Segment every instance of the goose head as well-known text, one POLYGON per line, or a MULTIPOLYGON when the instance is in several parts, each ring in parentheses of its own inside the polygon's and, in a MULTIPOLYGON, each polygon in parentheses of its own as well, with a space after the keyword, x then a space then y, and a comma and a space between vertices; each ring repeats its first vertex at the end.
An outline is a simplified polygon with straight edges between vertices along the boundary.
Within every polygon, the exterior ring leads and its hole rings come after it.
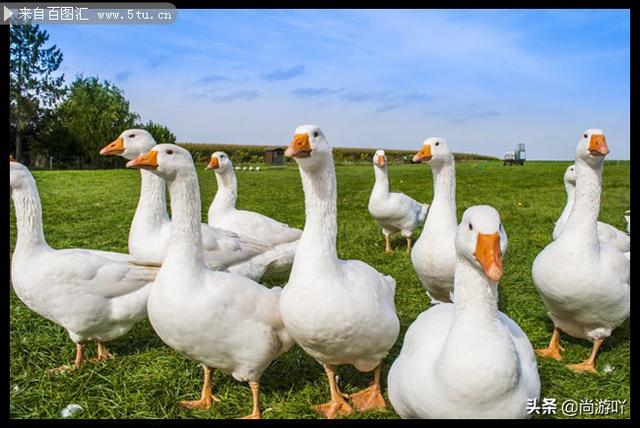
POLYGON ((322 131, 318 126, 312 125, 302 125, 297 127, 293 139, 289 145, 285 152, 285 156, 289 157, 293 157, 301 168, 309 167, 315 165, 331 156, 331 148, 322 131))
POLYGON ((172 181, 181 174, 190 171, 194 171, 194 163, 190 152, 174 144, 160 144, 155 146, 149 151, 140 155, 134 159, 127 162, 126 167, 129 168, 146 169, 168 181, 172 181))
POLYGON ((503 274, 502 258, 507 248, 507 236, 501 223, 499 213, 492 207, 485 205, 479 205, 468 208, 464 213, 457 230, 455 242, 456 250, 459 257, 464 257, 493 283, 498 283, 503 274))
POLYGON ((216 173, 221 172, 228 170, 233 170, 232 162, 227 154, 221 151, 217 151, 212 154, 209 162, 206 169, 214 169, 216 173))
POLYGON ((606 156, 609 152, 609 149, 603 132, 599 129, 587 129, 581 137, 576 148, 576 159, 580 159, 593 166, 601 164, 606 156))
POLYGON ((385 167, 387 163, 387 159, 384 150, 377 150, 374 155, 373 158, 373 163, 376 167, 383 168, 385 167))
POLYGON ((27 167, 20 163, 15 161, 10 161, 10 192, 13 193, 13 191, 19 189, 23 189, 33 185, 34 180, 30 172, 27 167))
POLYGON ((118 155, 126 159, 130 160, 134 159, 140 155, 149 151, 157 144, 153 137, 148 131, 141 129, 130 129, 121 133, 119 137, 115 140, 101 149, 100 152, 101 155, 118 155))
POLYGON ((424 140, 422 147, 418 153, 413 158, 413 162, 421 162, 426 161, 433 165, 439 165, 453 160, 453 155, 449 148, 445 139, 441 137, 434 137, 424 140))
POLYGON ((566 170, 563 178, 564 182, 570 185, 575 186, 576 182, 576 177, 575 164, 571 164, 566 170))

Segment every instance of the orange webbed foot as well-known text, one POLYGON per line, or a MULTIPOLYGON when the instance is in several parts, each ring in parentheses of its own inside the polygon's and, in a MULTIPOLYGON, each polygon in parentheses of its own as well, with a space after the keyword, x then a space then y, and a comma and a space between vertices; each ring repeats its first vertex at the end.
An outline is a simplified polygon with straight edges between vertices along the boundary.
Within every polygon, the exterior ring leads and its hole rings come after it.
POLYGON ((386 409, 386 403, 378 386, 377 385, 373 385, 356 393, 355 393, 350 396, 355 408, 359 411, 365 411, 373 409, 386 409))
POLYGON ((573 371, 577 373, 584 373, 589 372, 591 373, 598 374, 594 363, 587 361, 583 361, 585 362, 575 364, 571 364, 567 365, 568 368, 573 371))
POLYGON ((547 357, 555 359, 557 361, 562 361, 563 358, 560 352, 565 350, 561 347, 556 347, 558 348, 547 348, 539 349, 535 350, 535 352, 538 356, 543 357, 547 357))
POLYGON ((219 398, 212 394, 210 397, 202 398, 199 400, 195 400, 191 401, 187 400, 181 401, 180 404, 183 408, 190 409, 208 410, 214 401, 219 403, 221 401, 219 398))
POLYGON ((322 404, 314 406, 314 410, 321 414, 324 418, 329 419, 334 419, 337 417, 346 416, 352 413, 353 409, 346 401, 342 400, 332 400, 332 401, 322 404))

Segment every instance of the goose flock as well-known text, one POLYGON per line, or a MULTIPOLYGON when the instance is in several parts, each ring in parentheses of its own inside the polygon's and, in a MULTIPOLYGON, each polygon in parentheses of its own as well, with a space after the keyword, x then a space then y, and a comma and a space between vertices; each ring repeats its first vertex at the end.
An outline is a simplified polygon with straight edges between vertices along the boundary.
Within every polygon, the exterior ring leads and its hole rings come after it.
MULTIPOLYGON (((113 358, 104 344, 127 333, 137 321, 146 318, 165 345, 203 366, 203 386, 199 400, 179 402, 186 409, 207 409, 220 399, 213 394, 212 373, 215 369, 251 386, 253 410, 246 418, 261 419, 260 378, 273 361, 297 344, 323 367, 328 378, 329 400, 313 407, 322 416, 329 419, 387 406, 382 385, 382 363, 400 336, 400 320, 394 303, 396 279, 359 260, 341 260, 337 254, 337 184, 332 149, 323 131, 315 125, 298 126, 285 154, 297 163, 304 193, 305 225, 302 231, 259 213, 236 208, 238 181, 230 157, 223 152, 212 153, 207 169, 214 171, 218 189, 203 224, 199 182, 191 153, 176 144, 157 144, 149 132, 139 129, 126 130, 99 153, 127 158, 126 168, 140 169, 141 194, 129 232, 128 254, 89 249, 53 249, 44 237, 41 205, 35 180, 26 167, 10 158, 10 188, 16 215, 17 239, 11 263, 11 280, 16 294, 30 309, 67 330, 76 348, 75 362, 50 371, 67 373, 88 363, 83 352, 88 342, 97 341, 97 361, 113 358), (370 385, 357 393, 344 395, 336 381, 338 366, 350 365, 373 376, 370 385), (283 272, 290 275, 284 287, 266 287, 258 281, 283 272), (170 197, 171 218, 166 207, 166 191, 170 197)), ((386 253, 392 252, 390 236, 398 232, 406 239, 415 271, 432 304, 408 326, 398 358, 392 361, 386 382, 391 406, 403 418, 528 418, 527 403, 541 396, 536 356, 562 360, 561 333, 592 342, 592 352, 584 361, 567 366, 575 372, 596 372, 595 358, 603 342, 630 314, 630 212, 626 212, 627 233, 598 221, 604 160, 609 151, 603 131, 589 128, 576 145, 575 162, 564 175, 567 203, 553 230, 553 240, 534 258, 532 280, 555 327, 548 348, 534 350, 525 332, 498 307, 498 285, 503 275, 508 239, 498 211, 487 204, 468 207, 457 222, 455 160, 444 137, 427 138, 412 160, 430 164, 433 177, 434 195, 430 205, 389 190, 388 160, 383 149, 373 155, 374 183, 368 205, 369 212, 383 231, 386 253), (422 225, 422 232, 413 246, 412 235, 422 225)))

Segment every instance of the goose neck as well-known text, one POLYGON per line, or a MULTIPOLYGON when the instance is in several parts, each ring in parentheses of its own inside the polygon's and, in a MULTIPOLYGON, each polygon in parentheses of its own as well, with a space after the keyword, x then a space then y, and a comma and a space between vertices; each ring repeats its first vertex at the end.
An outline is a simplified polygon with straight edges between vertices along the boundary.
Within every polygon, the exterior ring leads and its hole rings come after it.
POLYGON ((15 212, 17 233, 17 237, 15 249, 39 246, 47 246, 45 239, 43 230, 42 211, 41 203, 34 178, 30 177, 30 185, 14 189, 11 195, 13 200, 15 212))
POLYGON ((389 182, 387 169, 386 165, 383 167, 378 167, 374 165, 374 171, 375 181, 373 189, 373 193, 385 194, 389 194, 389 182))
POLYGON ((144 222, 145 225, 160 225, 164 222, 169 220, 166 204, 166 194, 165 183, 163 179, 146 170, 140 170, 141 176, 141 187, 140 196, 133 222, 135 224, 144 222))
POLYGON ((195 171, 182 172, 169 182, 172 216, 171 238, 163 265, 171 266, 175 263, 183 269, 188 265, 200 267, 204 264, 204 257, 202 243, 201 218, 201 204, 198 181, 195 171))
POLYGON ((455 319, 471 319, 483 325, 491 325, 496 318, 498 296, 497 285, 490 282, 488 278, 475 266, 473 266, 469 260, 461 256, 457 256, 458 258, 455 269, 454 286, 455 319))
POLYGON ((572 206, 573 202, 573 198, 575 197, 575 193, 576 185, 575 183, 569 181, 565 181, 564 183, 565 191, 567 195, 568 204, 570 202, 572 206))
POLYGON ((432 203, 430 207, 426 226, 433 226, 455 228, 457 223, 456 218, 456 187, 455 164, 452 158, 442 163, 432 165, 434 193, 432 203))
POLYGON ((305 214, 306 218, 305 225, 300 241, 297 252, 302 253, 320 255, 319 259, 326 259, 327 254, 337 261, 336 248, 337 221, 336 190, 336 176, 332 158, 329 154, 326 159, 322 159, 315 165, 305 168, 299 168, 305 197, 305 214))
POLYGON ((602 161, 592 165, 577 157, 576 162, 576 179, 575 194, 573 204, 565 226, 561 236, 574 242, 581 242, 586 244, 590 247, 597 248, 598 246, 597 223, 600 207, 602 172, 602 161))
POLYGON ((566 204, 554 228, 554 232, 553 233, 554 239, 557 239, 564 228, 565 225, 570 214, 574 204, 575 194, 575 184, 568 182, 564 182, 567 199, 566 204))
POLYGON ((217 191, 212 204, 212 208, 217 212, 235 208, 237 197, 237 179, 235 173, 230 167, 222 171, 216 171, 215 175, 217 183, 217 191))

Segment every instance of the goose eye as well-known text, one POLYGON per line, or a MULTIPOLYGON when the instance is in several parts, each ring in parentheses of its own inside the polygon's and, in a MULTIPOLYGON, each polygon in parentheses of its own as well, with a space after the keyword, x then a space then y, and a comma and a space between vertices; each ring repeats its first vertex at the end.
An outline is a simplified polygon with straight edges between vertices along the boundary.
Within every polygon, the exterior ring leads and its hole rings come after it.
POLYGON ((134 138, 135 136, 135 134, 130 134, 129 133, 128 138, 134 138))
POLYGON ((435 146, 439 146, 439 144, 441 143, 437 142, 436 141, 435 146))
POLYGON ((168 155, 172 155, 173 154, 173 150, 166 150, 166 152, 168 155))
POLYGON ((585 139, 588 138, 588 134, 585 133, 584 136, 585 139))
POLYGON ((315 139, 316 138, 320 135, 319 134, 316 130, 313 135, 315 139))
POLYGON ((473 227, 471 223, 469 223, 469 230, 473 230, 473 227))

